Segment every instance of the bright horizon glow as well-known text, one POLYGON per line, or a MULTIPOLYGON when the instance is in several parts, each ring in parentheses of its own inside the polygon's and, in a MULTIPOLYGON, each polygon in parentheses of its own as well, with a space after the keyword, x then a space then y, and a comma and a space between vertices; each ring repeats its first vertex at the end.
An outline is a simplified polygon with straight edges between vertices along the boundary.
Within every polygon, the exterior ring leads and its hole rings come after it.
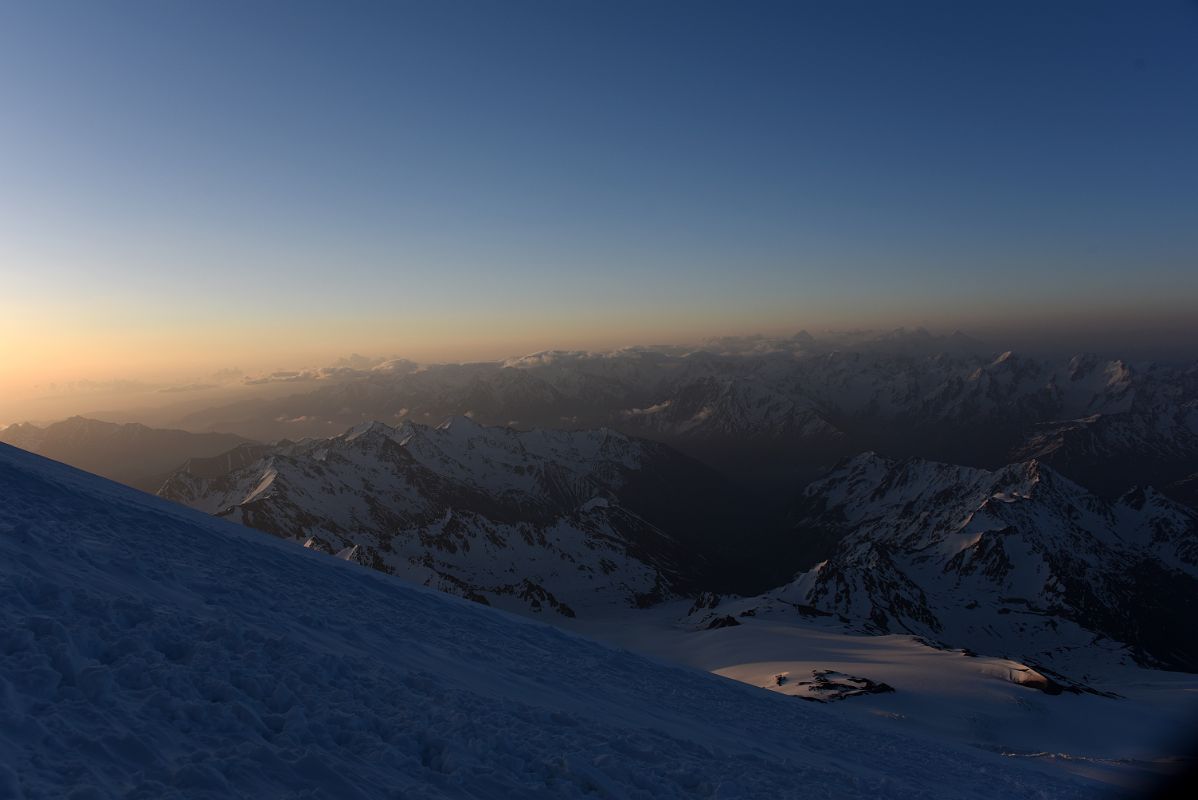
POLYGON ((353 352, 435 361, 494 359, 540 350, 691 343, 718 336, 854 328, 931 327, 1029 343, 1037 336, 1066 340, 1084 349, 1182 352, 1198 339, 1198 104, 1198 8, 1181 2, 1142 7, 1116 3, 754 5, 703 3, 419 3, 339 7, 317 4, 46 1, 5 7, 0 20, 0 421, 36 408, 47 385, 89 380, 190 381, 229 366, 257 372, 322 365, 353 352))
MULTIPOLYGON (((236 345, 233 335, 197 343, 172 338, 151 349, 138 340, 122 351, 118 339, 92 338, 90 349, 77 350, 77 340, 69 335, 59 339, 59 356, 44 362, 21 357, 19 349, 0 353, 9 390, 0 397, 0 428, 23 420, 44 423, 79 414, 137 422, 139 412, 162 411, 191 400, 210 405, 247 396, 243 378, 260 377, 278 371, 304 371, 333 366, 353 354, 370 359, 405 358, 422 364, 499 361, 547 350, 612 351, 634 346, 676 346, 703 348, 704 342, 723 337, 762 336, 783 338, 805 329, 818 336, 857 332, 885 333, 896 328, 929 327, 935 335, 963 329, 926 320, 913 327, 877 319, 877 327, 806 325, 758 326, 750 330, 712 328, 710 319, 688 327, 668 318, 662 328, 642 331, 631 326, 621 334, 560 325, 551 333, 518 338, 522 332, 508 327, 509 337, 488 340, 484 331, 432 333, 430 339, 390 337, 387 330, 378 330, 358 341, 397 342, 394 347, 340 347, 338 341, 293 341, 281 348, 236 345), (105 360, 105 353, 134 354, 129 362, 105 360), (195 357, 181 363, 175 360, 183 352, 195 352, 195 357)), ((1010 348, 1034 356, 1058 356, 1086 352, 1126 359, 1162 358, 1169 360, 1195 358, 1192 314, 1160 316, 1148 327, 1137 317, 1123 317, 1113 308, 1096 320, 1063 313, 1053 326, 1042 325, 1034 308, 1026 316, 1008 318, 990 326, 977 317, 963 331, 996 353, 1010 348), (1162 333, 1172 338, 1170 347, 1159 343, 1162 333), (1027 325, 1021 331, 1013 327, 1021 320, 1027 325)), ((315 384, 276 384, 275 392, 309 391, 315 384)), ((19 340, 0 336, 0 342, 19 340)), ((354 334, 369 333, 359 327, 354 334)))

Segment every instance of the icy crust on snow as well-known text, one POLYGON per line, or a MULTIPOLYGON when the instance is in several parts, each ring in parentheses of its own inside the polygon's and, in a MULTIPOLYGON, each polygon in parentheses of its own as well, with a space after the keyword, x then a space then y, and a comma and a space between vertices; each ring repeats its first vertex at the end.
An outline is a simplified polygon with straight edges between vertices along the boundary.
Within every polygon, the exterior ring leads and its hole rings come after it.
POLYGON ((0 795, 18 798, 98 797, 267 797, 544 798, 599 796, 638 798, 925 797, 1081 797, 1093 794, 1093 784, 1051 776, 1030 765, 923 740, 881 734, 814 708, 709 675, 664 665, 327 558, 0 445, 0 795))

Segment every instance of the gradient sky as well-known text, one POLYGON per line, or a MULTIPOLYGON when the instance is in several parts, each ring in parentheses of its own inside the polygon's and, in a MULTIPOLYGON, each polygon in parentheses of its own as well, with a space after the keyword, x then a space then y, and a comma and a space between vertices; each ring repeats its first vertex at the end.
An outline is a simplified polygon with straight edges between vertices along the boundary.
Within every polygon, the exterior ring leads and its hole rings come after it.
POLYGON ((0 392, 50 380, 196 374, 199 370, 309 365, 353 351, 428 359, 489 357, 549 347, 597 347, 805 327, 917 324, 978 328, 1193 331, 1198 287, 1198 6, 1192 2, 796 3, 740 2, 117 2, 29 0, 0 6, 0 392))

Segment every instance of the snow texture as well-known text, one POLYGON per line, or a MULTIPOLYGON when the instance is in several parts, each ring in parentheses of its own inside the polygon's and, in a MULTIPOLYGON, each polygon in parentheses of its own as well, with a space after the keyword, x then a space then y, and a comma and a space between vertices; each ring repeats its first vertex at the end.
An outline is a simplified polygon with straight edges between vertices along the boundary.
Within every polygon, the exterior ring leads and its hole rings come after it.
POLYGON ((1037 765, 921 739, 884 734, 846 721, 822 708, 688 669, 670 667, 527 620, 446 596, 191 511, 14 449, 0 445, 0 797, 282 797, 503 798, 1092 797, 1095 784, 1046 774, 1037 765))

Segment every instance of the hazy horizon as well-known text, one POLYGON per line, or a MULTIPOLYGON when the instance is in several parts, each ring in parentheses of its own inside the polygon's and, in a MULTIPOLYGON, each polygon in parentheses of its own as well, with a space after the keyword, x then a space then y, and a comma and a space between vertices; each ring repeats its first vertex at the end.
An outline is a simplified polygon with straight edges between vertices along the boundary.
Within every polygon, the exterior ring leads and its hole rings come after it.
POLYGON ((242 398, 248 393, 287 394, 311 390, 317 383, 350 378, 335 370, 367 370, 389 360, 408 360, 422 365, 505 361, 547 351, 613 352, 629 348, 727 351, 728 343, 781 340, 806 332, 830 343, 865 341, 896 335, 930 334, 934 342, 948 342, 955 333, 966 336, 977 355, 996 354, 1009 350, 1035 358, 1063 358, 1084 353, 1128 361, 1186 362, 1198 358, 1198 330, 1187 326, 1189 319, 1159 320, 1156 328, 1108 325, 1099 330, 1060 323, 1056 329, 1025 328, 1020 331, 978 327, 969 329, 916 325, 874 328, 796 326, 707 336, 666 335, 655 340, 563 341, 513 350, 506 342, 476 346, 456 356, 454 350, 407 351, 366 346, 350 351, 296 353, 287 358, 248 359, 190 363, 171 370, 145 367, 118 374, 106 371, 47 373, 45 379, 23 382, 9 373, 7 391, 0 399, 0 428, 20 422, 50 423, 70 416, 95 416, 116 421, 137 421, 140 415, 190 406, 203 407, 242 398))
POLYGON ((1128 357, 1194 358, 1198 299, 1198 105, 1186 102, 1198 85, 1198 9, 1182 1, 1138 8, 1115 3, 756 5, 749 15, 712 3, 388 4, 346 13, 321 4, 208 4, 52 0, 6 7, 0 33, 0 291, 0 421, 60 416, 45 387, 84 382, 192 383, 230 366, 253 372, 324 366, 349 353, 396 354, 422 362, 501 358, 546 349, 596 349, 807 329, 957 328, 1019 350, 1092 350, 1128 357))

